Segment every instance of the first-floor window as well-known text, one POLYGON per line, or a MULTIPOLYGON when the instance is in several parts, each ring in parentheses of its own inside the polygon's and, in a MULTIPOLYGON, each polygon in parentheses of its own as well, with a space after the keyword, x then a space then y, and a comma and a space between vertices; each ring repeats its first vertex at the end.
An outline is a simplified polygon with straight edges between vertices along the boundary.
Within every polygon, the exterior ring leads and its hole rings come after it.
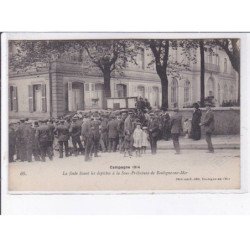
POLYGON ((184 102, 186 103, 190 101, 190 83, 187 79, 184 86, 184 102))

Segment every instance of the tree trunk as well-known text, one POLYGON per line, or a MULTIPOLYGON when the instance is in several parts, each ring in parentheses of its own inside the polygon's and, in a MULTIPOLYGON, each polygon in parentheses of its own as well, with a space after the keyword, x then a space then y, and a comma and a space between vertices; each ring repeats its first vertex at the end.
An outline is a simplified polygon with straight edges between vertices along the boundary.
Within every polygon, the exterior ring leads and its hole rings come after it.
POLYGON ((166 75, 160 77, 161 81, 162 95, 162 109, 168 109, 168 79, 166 75))
POLYGON ((110 69, 105 69, 103 73, 104 80, 104 84, 103 99, 103 108, 106 109, 107 107, 107 98, 111 97, 111 90, 110 86, 111 78, 111 74, 110 69))
POLYGON ((199 41, 200 55, 200 101, 201 107, 204 107, 205 93, 205 79, 204 81, 205 75, 205 68, 204 51, 204 44, 202 40, 199 41))

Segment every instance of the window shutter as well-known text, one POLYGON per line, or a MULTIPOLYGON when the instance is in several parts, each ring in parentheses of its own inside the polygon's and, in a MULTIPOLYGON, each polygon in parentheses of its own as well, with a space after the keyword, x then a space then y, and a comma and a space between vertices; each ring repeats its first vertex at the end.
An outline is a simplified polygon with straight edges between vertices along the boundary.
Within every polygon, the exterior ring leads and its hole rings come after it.
POLYGON ((42 84, 41 86, 42 90, 42 112, 47 112, 47 107, 46 92, 46 84, 42 84))
POLYGON ((72 82, 68 82, 68 110, 71 111, 72 111, 72 82))
POLYGON ((13 111, 17 112, 18 111, 18 107, 17 92, 17 87, 15 86, 13 86, 13 111))
POLYGON ((33 85, 29 85, 28 87, 29 97, 29 112, 33 112, 34 110, 33 95, 33 85))

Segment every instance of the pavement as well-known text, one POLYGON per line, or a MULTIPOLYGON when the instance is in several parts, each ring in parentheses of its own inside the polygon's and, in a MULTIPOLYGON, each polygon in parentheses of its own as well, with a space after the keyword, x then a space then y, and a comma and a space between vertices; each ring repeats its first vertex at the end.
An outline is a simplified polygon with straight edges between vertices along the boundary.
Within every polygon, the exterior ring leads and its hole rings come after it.
MULTIPOLYGON (((224 135, 219 135, 215 136, 212 136, 212 142, 215 149, 240 149, 240 136, 238 135, 228 135, 230 136, 224 135)), ((197 141, 187 138, 181 137, 179 139, 181 149, 198 150, 203 150, 207 149, 207 145, 206 141, 204 137, 200 138, 202 139, 197 141)), ((173 150, 173 144, 171 140, 169 141, 161 140, 157 143, 159 151, 160 150, 173 150)))

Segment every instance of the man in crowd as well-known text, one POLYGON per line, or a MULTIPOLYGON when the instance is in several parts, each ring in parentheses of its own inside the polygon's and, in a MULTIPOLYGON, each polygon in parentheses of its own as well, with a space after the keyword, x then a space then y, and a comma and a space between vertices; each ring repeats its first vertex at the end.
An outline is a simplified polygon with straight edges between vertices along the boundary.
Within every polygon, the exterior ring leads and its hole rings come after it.
POLYGON ((79 153, 79 152, 83 153, 84 150, 83 147, 80 137, 81 133, 81 125, 78 123, 77 122, 78 118, 77 117, 73 117, 72 120, 72 122, 69 129, 69 132, 71 136, 72 140, 72 142, 74 150, 74 154, 76 157, 79 153))
POLYGON ((131 157, 132 153, 131 155, 133 144, 133 134, 134 130, 133 119, 132 117, 133 113, 132 111, 129 111, 127 116, 124 122, 124 130, 125 132, 128 131, 128 133, 130 136, 131 137, 130 142, 131 144, 128 149, 129 154, 131 157))
POLYGON ((100 125, 101 123, 99 119, 99 115, 96 113, 94 114, 93 115, 93 121, 91 123, 92 131, 94 135, 93 142, 93 150, 92 150, 94 154, 94 157, 98 157, 98 152, 100 144, 100 125))
POLYGON ((26 147, 25 129, 26 128, 25 119, 20 119, 20 124, 17 129, 16 133, 16 137, 18 144, 18 150, 20 155, 20 159, 22 162, 27 160, 26 147))
POLYGON ((66 125, 64 120, 60 120, 60 124, 58 125, 56 129, 56 133, 58 138, 59 148, 59 158, 63 158, 63 152, 65 152, 65 157, 67 157, 69 156, 68 152, 69 150, 68 145, 68 141, 70 136, 69 135, 69 127, 67 123, 66 125))
POLYGON ((157 142, 159 134, 159 124, 157 120, 157 117, 153 114, 155 113, 151 113, 150 115, 150 119, 148 123, 149 139, 150 140, 151 152, 152 154, 156 154, 157 150, 157 142))
POLYGON ((14 124, 13 123, 9 123, 9 162, 14 162, 15 160, 14 161, 14 157, 16 150, 16 132, 14 128, 14 124))
POLYGON ((102 152, 107 152, 108 150, 108 144, 109 146, 108 137, 108 119, 106 114, 104 114, 103 113, 102 118, 100 126, 100 130, 101 136, 100 141, 102 149, 102 152))
POLYGON ((40 125, 37 129, 37 137, 39 145, 41 152, 41 159, 44 163, 46 155, 48 155, 49 159, 51 160, 53 159, 51 150, 50 149, 50 129, 48 125, 47 124, 47 120, 42 120, 40 121, 40 125))
POLYGON ((206 106, 206 110, 205 116, 203 122, 199 125, 204 126, 205 130, 206 137, 206 141, 208 146, 208 153, 214 153, 214 149, 212 143, 211 138, 215 128, 215 123, 214 116, 213 112, 211 108, 212 105, 209 102, 206 106))
POLYGON ((32 162, 33 147, 34 133, 34 129, 32 127, 32 123, 27 120, 26 119, 24 132, 25 142, 26 140, 25 144, 26 148, 25 147, 26 155, 26 159, 28 162, 32 162))
POLYGON ((117 142, 119 137, 118 136, 118 122, 114 115, 111 115, 110 118, 111 118, 109 122, 108 123, 108 129, 109 145, 109 152, 114 151, 112 152, 116 152, 117 146, 117 142))
POLYGON ((124 118, 123 120, 122 115, 118 114, 117 117, 118 123, 118 127, 119 143, 119 150, 121 154, 124 150, 124 139, 125 135, 124 126, 124 118))
POLYGON ((174 148, 176 152, 175 154, 180 154, 180 148, 179 141, 179 137, 182 131, 182 116, 179 112, 177 105, 175 105, 173 117, 172 115, 171 120, 171 125, 170 123, 171 128, 171 132, 174 148))

